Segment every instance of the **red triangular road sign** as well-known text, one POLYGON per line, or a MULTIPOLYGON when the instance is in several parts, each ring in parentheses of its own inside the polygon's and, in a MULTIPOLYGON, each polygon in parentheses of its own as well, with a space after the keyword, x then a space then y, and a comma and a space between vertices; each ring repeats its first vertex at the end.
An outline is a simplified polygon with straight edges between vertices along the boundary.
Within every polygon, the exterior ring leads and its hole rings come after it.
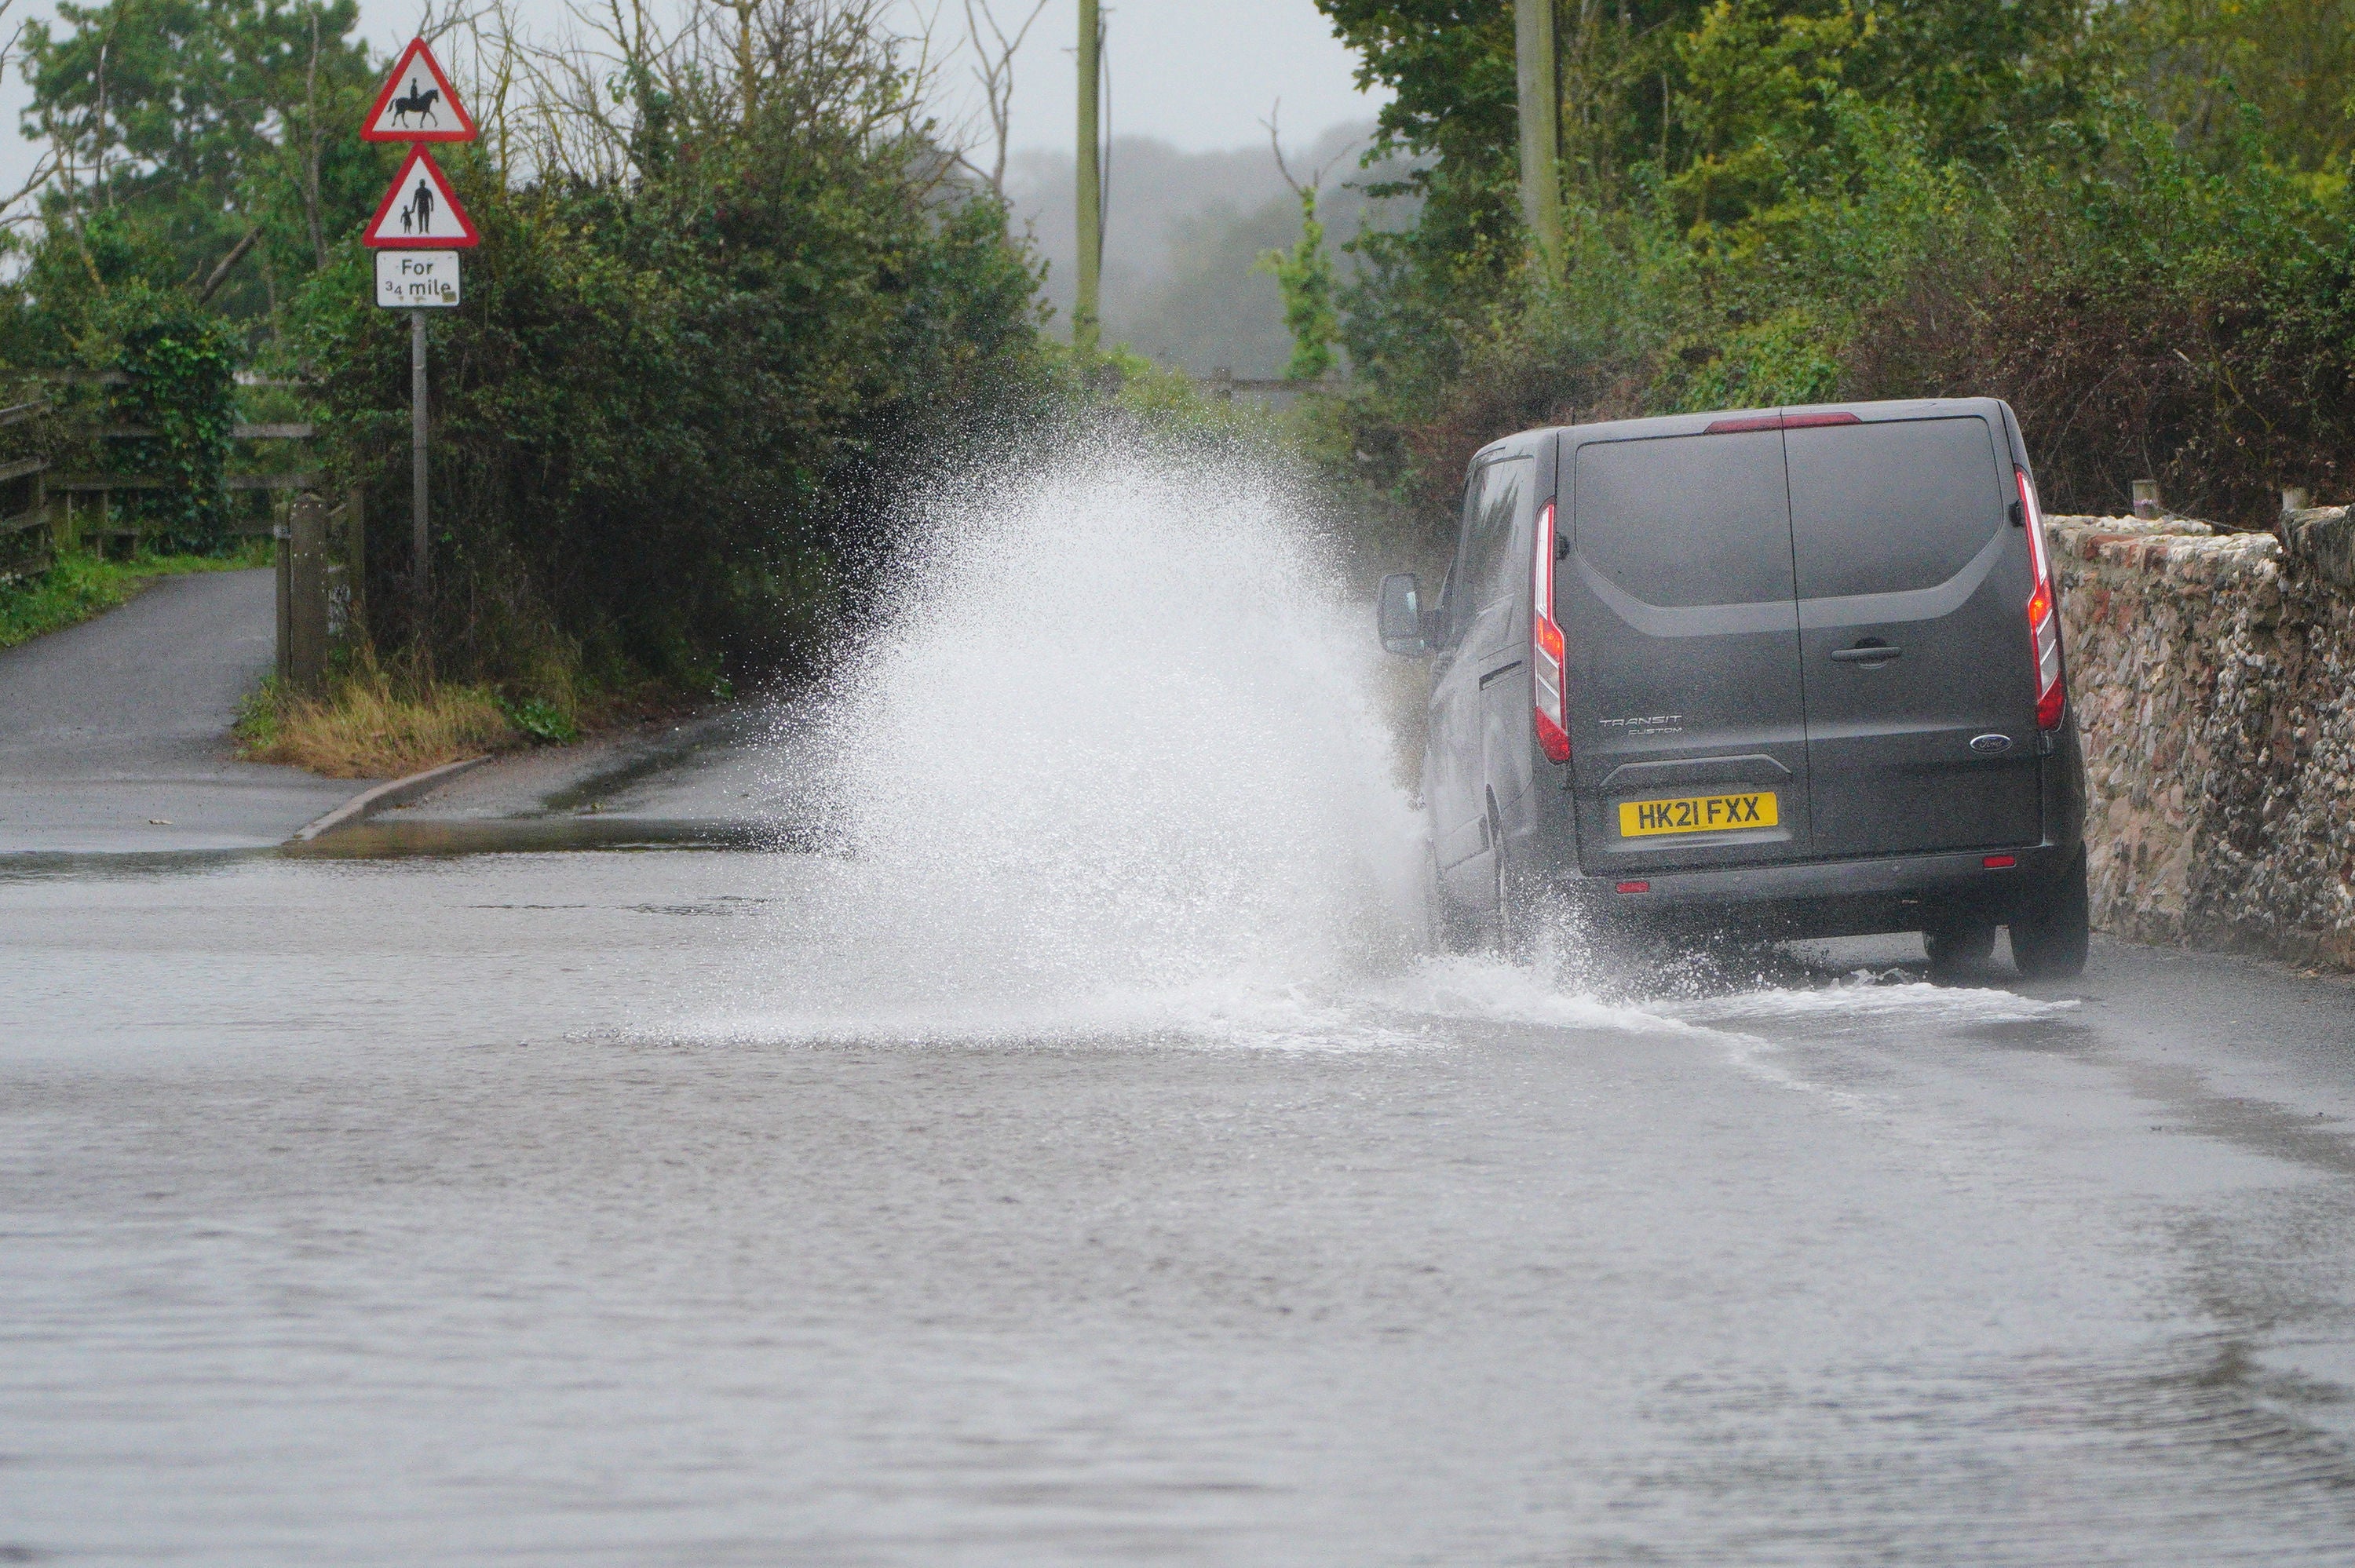
POLYGON ((447 179, 424 147, 413 147, 362 236, 364 246, 380 249, 460 249, 476 246, 481 238, 456 197, 447 179))
POLYGON ((412 39, 397 62, 366 121, 361 136, 369 141, 456 142, 474 140, 478 133, 427 43, 421 37, 412 39))

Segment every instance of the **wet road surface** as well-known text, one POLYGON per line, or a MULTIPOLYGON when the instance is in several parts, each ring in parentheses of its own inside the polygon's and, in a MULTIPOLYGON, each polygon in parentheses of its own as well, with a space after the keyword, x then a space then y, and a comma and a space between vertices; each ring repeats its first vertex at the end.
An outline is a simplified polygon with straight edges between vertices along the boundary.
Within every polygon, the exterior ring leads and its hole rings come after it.
POLYGON ((368 781, 321 779, 294 768, 240 762, 232 758, 229 734, 239 704, 270 671, 274 658, 274 574, 262 569, 165 577, 115 611, 0 653, 0 854, 163 853, 247 849, 276 844, 368 787, 368 781))
POLYGON ((0 887, 0 1544, 14 1561, 181 1563, 2333 1563, 2355 1560, 2355 1012, 2348 988, 2235 961, 2104 945, 2082 987, 1929 988, 1899 938, 1719 960, 1713 979, 1605 1001, 1567 969, 1408 957, 1337 985, 1150 997, 1041 1025, 816 1010, 794 966, 824 945, 800 916, 855 868, 820 855, 677 850, 362 860, 250 858, 195 868, 19 877, 0 887))

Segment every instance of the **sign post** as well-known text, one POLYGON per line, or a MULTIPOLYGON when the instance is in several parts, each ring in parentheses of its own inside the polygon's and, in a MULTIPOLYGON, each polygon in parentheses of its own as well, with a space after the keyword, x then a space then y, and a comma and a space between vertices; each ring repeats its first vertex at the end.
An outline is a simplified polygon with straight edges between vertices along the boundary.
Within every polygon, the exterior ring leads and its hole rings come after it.
POLYGON ((429 403, 427 315, 422 309, 410 312, 410 371, 412 407, 412 589, 420 618, 430 602, 431 588, 429 506, 429 403))
POLYGON ((375 299, 378 306, 410 312, 412 415, 412 578, 415 609, 421 626, 430 599, 428 311, 457 307, 463 295, 459 250, 479 244, 479 235, 423 143, 471 141, 478 132, 425 40, 420 37, 405 48, 370 111, 361 134, 365 140, 408 142, 411 148, 361 238, 376 253, 375 299))

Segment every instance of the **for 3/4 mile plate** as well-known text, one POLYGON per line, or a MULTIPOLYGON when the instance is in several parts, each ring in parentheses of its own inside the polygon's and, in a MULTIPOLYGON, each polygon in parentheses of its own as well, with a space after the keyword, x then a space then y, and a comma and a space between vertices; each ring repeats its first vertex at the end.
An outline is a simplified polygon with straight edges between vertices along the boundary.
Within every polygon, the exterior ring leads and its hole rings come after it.
POLYGON ((378 250, 376 254, 376 302, 381 306, 393 309, 451 308, 461 303, 461 266, 459 254, 450 250, 378 250))

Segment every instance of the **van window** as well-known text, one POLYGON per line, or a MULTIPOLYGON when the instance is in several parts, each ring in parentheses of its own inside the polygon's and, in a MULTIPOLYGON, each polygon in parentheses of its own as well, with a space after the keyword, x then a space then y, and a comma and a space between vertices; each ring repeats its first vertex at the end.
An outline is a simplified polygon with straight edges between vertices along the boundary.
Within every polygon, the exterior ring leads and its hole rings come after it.
POLYGON ((1451 559, 1439 588, 1435 609, 1437 647, 1445 648, 1453 646, 1462 630, 1457 606, 1460 596, 1455 591, 1457 579, 1456 562, 1451 559))
POLYGON ((1465 627, 1497 608, 1511 604, 1511 588, 1521 580, 1510 541, 1534 471, 1534 459, 1516 458, 1489 462, 1476 470, 1466 491, 1463 551, 1456 583, 1460 611, 1465 627))
POLYGON ((1654 607, 1684 608, 1791 600, 1792 571, 1781 432, 1769 430, 1593 443, 1579 448, 1575 470, 1576 544, 1581 556, 1628 594, 1654 607))
POLYGON ((1789 490, 1799 597, 1812 599, 1918 590, 1944 584, 1963 570, 2005 522, 2006 490, 1987 422, 1977 416, 1799 429, 1788 432, 1789 490))

